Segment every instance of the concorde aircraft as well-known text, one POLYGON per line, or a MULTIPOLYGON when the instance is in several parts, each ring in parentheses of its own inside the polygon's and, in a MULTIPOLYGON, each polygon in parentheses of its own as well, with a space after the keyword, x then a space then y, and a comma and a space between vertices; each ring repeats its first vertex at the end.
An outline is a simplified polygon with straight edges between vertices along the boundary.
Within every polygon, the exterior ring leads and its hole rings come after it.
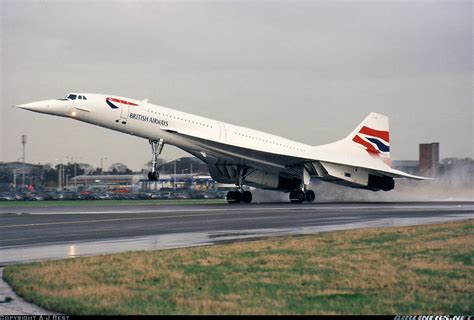
POLYGON ((236 185, 236 191, 228 191, 227 198, 228 203, 252 202, 252 192, 243 188, 245 186, 276 190, 289 193, 289 200, 296 203, 313 202, 316 194, 308 188, 311 178, 327 181, 348 187, 379 191, 388 191, 394 188, 394 178, 425 179, 391 168, 388 117, 377 113, 371 113, 344 139, 326 145, 312 146, 260 131, 234 125, 149 103, 147 99, 142 101, 118 96, 99 94, 72 93, 63 98, 33 102, 16 106, 26 110, 74 119, 147 139, 152 148, 152 163, 148 178, 152 182, 158 180, 157 160, 165 143, 173 145, 193 155, 208 164, 210 174, 214 180, 223 183, 236 185))

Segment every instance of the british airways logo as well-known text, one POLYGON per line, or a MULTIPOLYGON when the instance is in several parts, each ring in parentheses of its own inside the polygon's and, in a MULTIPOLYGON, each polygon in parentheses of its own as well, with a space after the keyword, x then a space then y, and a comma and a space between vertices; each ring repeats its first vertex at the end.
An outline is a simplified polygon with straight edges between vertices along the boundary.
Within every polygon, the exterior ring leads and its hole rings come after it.
POLYGON ((120 103, 124 105, 137 106, 139 105, 134 103, 133 103, 123 100, 115 98, 107 97, 106 100, 106 102, 110 108, 114 109, 118 109, 119 107, 113 102, 117 103, 120 103))
POLYGON ((383 131, 377 130, 364 126, 359 130, 357 135, 354 136, 353 141, 365 147, 368 152, 375 153, 390 153, 389 135, 389 131, 383 131))
POLYGON ((159 119, 154 117, 150 117, 148 116, 135 113, 131 112, 130 115, 130 119, 134 119, 137 120, 154 124, 161 126, 167 127, 168 125, 168 121, 159 119))

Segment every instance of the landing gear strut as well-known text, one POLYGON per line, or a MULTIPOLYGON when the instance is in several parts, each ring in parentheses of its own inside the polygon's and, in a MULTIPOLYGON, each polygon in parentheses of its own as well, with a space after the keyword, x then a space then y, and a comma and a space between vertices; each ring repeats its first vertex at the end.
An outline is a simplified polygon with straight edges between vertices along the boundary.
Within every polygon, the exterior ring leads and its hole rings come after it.
POLYGON ((148 172, 148 177, 149 181, 157 181, 159 178, 159 173, 157 170, 157 162, 159 155, 160 155, 164 145, 164 143, 163 139, 155 140, 151 140, 150 138, 149 142, 151 146, 152 150, 152 165, 151 170, 152 171, 148 172))

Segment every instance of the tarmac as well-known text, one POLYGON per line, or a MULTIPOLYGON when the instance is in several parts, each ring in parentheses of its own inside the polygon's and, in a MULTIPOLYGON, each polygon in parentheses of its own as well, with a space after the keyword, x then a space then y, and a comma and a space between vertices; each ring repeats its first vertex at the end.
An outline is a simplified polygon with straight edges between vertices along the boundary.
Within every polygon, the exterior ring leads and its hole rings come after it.
POLYGON ((262 204, 238 205, 221 204, 203 205, 158 205, 75 207, 44 207, 0 208, 0 266, 7 264, 101 254, 134 250, 153 250, 214 244, 218 243, 254 239, 278 235, 307 234, 330 231, 372 227, 404 226, 474 218, 474 202, 408 202, 374 203, 359 203, 262 204))
MULTIPOLYGON (((0 266, 17 263, 68 258, 118 252, 144 250, 157 250, 251 240, 281 235, 297 235, 362 228, 406 226, 461 220, 474 219, 474 202, 362 202, 356 203, 264 204, 246 204, 236 205, 224 204, 202 205, 163 205, 60 207, 45 207, 41 205, 28 207, 0 208, 0 266)), ((4 268, 0 268, 0 315, 35 315, 56 314, 31 304, 18 297, 2 278, 4 268)))

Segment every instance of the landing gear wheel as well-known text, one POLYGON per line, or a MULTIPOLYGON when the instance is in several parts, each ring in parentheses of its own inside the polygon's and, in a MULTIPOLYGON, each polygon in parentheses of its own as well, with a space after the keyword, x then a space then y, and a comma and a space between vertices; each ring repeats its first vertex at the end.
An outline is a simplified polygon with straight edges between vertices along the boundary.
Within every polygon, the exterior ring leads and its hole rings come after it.
POLYGON ((244 191, 242 194, 242 201, 245 203, 250 203, 252 200, 252 193, 249 191, 244 191))
POLYGON ((234 203, 240 203, 242 199, 242 193, 239 191, 235 191, 234 194, 234 203))
POLYGON ((305 194, 305 201, 309 202, 313 202, 315 199, 315 195, 314 191, 310 190, 307 190, 305 194))
POLYGON ((290 191, 290 195, 289 197, 291 202, 294 203, 301 203, 304 201, 305 197, 305 193, 301 190, 290 191))
POLYGON ((238 191, 229 191, 227 194, 226 198, 229 204, 230 203, 240 203, 242 198, 242 194, 238 191))
POLYGON ((149 181, 158 181, 159 177, 159 172, 155 172, 157 171, 153 172, 148 172, 148 177, 149 181))
POLYGON ((229 191, 226 196, 226 201, 227 199, 228 203, 234 203, 234 191, 229 191))

